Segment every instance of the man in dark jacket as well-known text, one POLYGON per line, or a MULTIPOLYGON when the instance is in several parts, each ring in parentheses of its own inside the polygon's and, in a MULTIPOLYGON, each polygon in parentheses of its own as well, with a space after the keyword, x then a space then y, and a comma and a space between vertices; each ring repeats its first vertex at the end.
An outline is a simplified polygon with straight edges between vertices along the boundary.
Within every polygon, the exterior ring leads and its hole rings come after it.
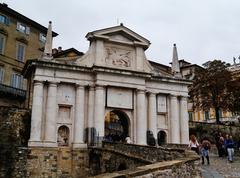
POLYGON ((234 148, 234 144, 231 134, 230 136, 226 135, 226 138, 224 144, 227 150, 228 156, 228 160, 231 162, 233 162, 234 148))

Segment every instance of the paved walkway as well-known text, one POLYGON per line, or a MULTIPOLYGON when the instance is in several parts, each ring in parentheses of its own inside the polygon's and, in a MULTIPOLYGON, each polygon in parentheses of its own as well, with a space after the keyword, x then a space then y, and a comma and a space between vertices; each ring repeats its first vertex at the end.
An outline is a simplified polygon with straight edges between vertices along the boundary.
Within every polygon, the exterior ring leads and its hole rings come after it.
POLYGON ((228 162, 226 157, 222 158, 217 157, 219 156, 214 155, 210 155, 210 165, 201 165, 200 168, 203 178, 240 178, 240 157, 234 157, 234 161, 235 162, 231 163, 228 162))

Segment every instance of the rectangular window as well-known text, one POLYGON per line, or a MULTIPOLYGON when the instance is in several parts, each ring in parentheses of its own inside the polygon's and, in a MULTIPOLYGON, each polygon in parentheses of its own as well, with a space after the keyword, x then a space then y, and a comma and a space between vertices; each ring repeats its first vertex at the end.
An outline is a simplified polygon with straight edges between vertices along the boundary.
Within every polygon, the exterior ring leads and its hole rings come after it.
POLYGON ((209 118, 209 111, 205 111, 204 113, 205 117, 205 121, 209 120, 210 116, 209 118))
POLYGON ((22 89, 23 87, 23 76, 19 74, 15 73, 12 74, 11 85, 12 87, 22 89))
POLYGON ((19 61, 24 62, 25 56, 25 50, 26 46, 25 45, 21 43, 17 43, 17 54, 16 59, 19 61))
POLYGON ((4 70, 1 66, 0 68, 0 83, 3 83, 4 77, 4 70))
POLYGON ((219 118, 222 119, 222 109, 220 107, 219 112, 219 118))
POLYGON ((190 112, 188 112, 189 116, 189 121, 193 121, 193 112, 188 111, 190 112))
POLYGON ((162 95, 160 94, 158 95, 157 96, 157 112, 160 113, 166 113, 167 111, 167 99, 166 95, 162 95))
POLYGON ((30 34, 30 27, 27 26, 19 22, 17 22, 17 30, 21 32, 26 34, 30 34))
POLYGON ((0 23, 4 24, 9 25, 10 20, 9 22, 9 20, 10 19, 3 15, 0 15, 0 23))
POLYGON ((0 35, 0 54, 4 54, 5 42, 5 36, 1 34, 0 35))
POLYGON ((46 35, 45 35, 41 33, 39 35, 39 40, 44 43, 46 42, 46 35))

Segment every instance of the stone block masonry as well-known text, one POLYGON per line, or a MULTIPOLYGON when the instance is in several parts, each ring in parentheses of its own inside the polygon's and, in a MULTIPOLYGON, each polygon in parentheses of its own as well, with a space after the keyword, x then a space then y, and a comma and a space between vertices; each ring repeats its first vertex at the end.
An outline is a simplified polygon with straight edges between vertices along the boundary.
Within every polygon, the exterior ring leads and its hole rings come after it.
POLYGON ((71 150, 70 148, 66 148, 62 147, 63 148, 29 148, 29 151, 27 161, 27 176, 32 178, 57 177, 65 178, 74 177, 87 177, 88 175, 86 167, 88 167, 88 153, 87 149, 85 149, 71 150))
POLYGON ((178 178, 176 177, 183 178, 181 177, 187 178, 191 178, 195 177, 196 178, 201 177, 201 174, 198 168, 197 158, 191 157, 193 158, 187 158, 169 161, 160 162, 137 167, 134 169, 129 169, 112 173, 107 173, 96 176, 93 178, 103 178, 101 177, 108 178, 117 178, 121 177, 126 178, 124 177, 135 178, 178 178))
POLYGON ((29 138, 30 132, 30 113, 28 110, 24 109, 5 107, 1 106, 0 109, 0 177, 24 177, 25 173, 24 169, 26 164, 26 157, 24 157, 26 150, 21 150, 19 153, 19 147, 28 145, 27 144, 27 142, 29 138), (18 169, 20 175, 16 174, 14 174, 14 169, 18 169))
POLYGON ((88 150, 86 149, 71 150, 70 148, 36 148, 18 147, 13 159, 14 163, 14 167, 11 167, 11 171, 7 171, 3 169, 0 170, 0 177, 15 178, 57 178, 84 178, 89 176, 87 166, 88 168, 88 150))

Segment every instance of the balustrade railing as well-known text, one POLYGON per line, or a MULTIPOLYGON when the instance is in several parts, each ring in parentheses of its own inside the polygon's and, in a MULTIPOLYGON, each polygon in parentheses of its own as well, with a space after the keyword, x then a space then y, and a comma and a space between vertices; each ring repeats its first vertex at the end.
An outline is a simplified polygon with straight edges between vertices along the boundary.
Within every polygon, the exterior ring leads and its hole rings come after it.
POLYGON ((26 90, 21 89, 12 87, 7 85, 1 84, 0 85, 0 93, 1 97, 7 97, 14 98, 23 99, 23 101, 26 97, 26 90))

